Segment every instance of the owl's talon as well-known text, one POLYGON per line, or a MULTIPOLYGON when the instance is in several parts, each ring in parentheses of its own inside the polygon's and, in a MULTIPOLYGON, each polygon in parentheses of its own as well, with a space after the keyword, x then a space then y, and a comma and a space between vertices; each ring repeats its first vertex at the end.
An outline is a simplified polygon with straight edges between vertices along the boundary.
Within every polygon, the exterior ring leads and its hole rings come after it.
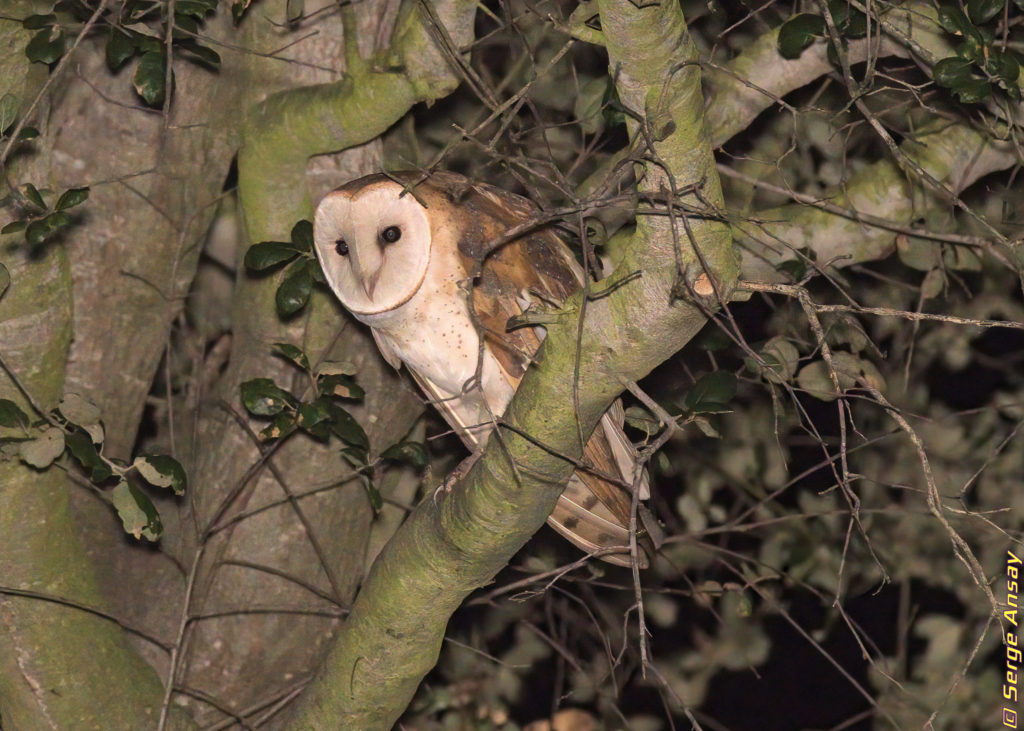
POLYGON ((433 496, 434 503, 437 504, 438 495, 443 492, 446 495, 452 492, 455 485, 467 475, 481 455, 483 451, 476 451, 468 457, 461 461, 444 479, 439 487, 435 489, 433 496))

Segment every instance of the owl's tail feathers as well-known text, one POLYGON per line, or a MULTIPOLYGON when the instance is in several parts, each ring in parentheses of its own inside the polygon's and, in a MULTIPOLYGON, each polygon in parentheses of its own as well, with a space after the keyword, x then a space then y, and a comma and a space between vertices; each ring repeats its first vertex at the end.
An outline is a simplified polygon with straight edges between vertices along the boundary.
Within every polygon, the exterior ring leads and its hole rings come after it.
MULTIPOLYGON (((592 490, 577 471, 571 478, 548 520, 549 524, 564 537, 578 547, 588 553, 619 547, 620 552, 604 554, 601 558, 610 563, 627 567, 631 566, 629 521, 617 516, 602 502, 596 498, 592 490)), ((648 568, 661 542, 663 534, 652 513, 643 505, 639 505, 637 538, 638 548, 637 561, 640 568, 648 568)))

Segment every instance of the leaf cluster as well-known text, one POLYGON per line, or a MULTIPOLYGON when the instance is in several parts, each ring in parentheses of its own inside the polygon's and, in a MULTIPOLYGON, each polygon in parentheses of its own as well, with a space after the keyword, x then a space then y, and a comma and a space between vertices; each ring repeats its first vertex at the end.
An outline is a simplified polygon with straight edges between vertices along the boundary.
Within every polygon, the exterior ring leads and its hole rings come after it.
MULTIPOLYGON (((106 26, 105 59, 110 71, 117 71, 134 59, 138 58, 132 76, 132 87, 146 105, 152 107, 162 107, 167 95, 168 64, 178 57, 216 71, 221 61, 218 53, 200 41, 199 33, 206 18, 216 10, 218 0, 176 0, 173 4, 165 0, 128 0, 115 8, 102 11, 98 26, 106 26), (166 41, 170 33, 170 48, 166 41)), ((21 22, 24 28, 36 31, 25 48, 25 54, 30 61, 54 65, 68 49, 68 37, 81 31, 93 12, 83 0, 59 0, 50 13, 30 15, 21 22)), ((173 67, 170 76, 173 85, 173 67)))
MULTIPOLYGON (((945 3, 938 6, 938 20, 943 30, 958 39, 954 55, 937 60, 932 69, 932 77, 937 85, 947 89, 963 104, 975 104, 985 101, 997 90, 1016 103, 1021 100, 1019 78, 1024 56, 1019 49, 1019 42, 1012 30, 1019 28, 1024 4, 1023 0, 970 0, 962 5, 945 3)), ((779 29, 777 44, 780 54, 787 59, 797 58, 818 38, 829 38, 825 18, 818 13, 798 13, 787 20, 779 29)), ((844 0, 829 0, 828 8, 842 39, 861 38, 867 33, 868 16, 844 0)), ((836 49, 829 43, 829 58, 837 63, 836 49)))
POLYGON ((960 40, 955 47, 956 55, 939 60, 933 68, 933 78, 938 85, 949 89, 962 103, 971 104, 985 101, 997 89, 1014 101, 1021 101, 1021 92, 1018 80, 1024 59, 1015 38, 999 31, 1004 20, 1007 28, 1018 27, 1024 16, 1015 11, 1010 18, 1009 11, 1012 6, 1018 11, 1024 11, 1024 0, 1014 0, 1012 5, 1005 0, 969 0, 963 8, 952 4, 941 4, 938 9, 939 21, 945 31, 960 40))
POLYGON ((253 244, 246 253, 244 263, 249 271, 261 274, 271 272, 286 266, 284 275, 276 291, 275 301, 278 313, 285 318, 293 316, 303 309, 309 301, 314 283, 325 284, 326 280, 314 252, 313 227, 310 221, 302 220, 293 225, 289 242, 269 241, 253 244))
POLYGON ((26 183, 0 201, 0 207, 13 203, 20 208, 21 216, 10 222, 0 229, 0 234, 11 234, 24 232, 24 240, 32 248, 38 248, 47 240, 73 223, 72 215, 68 211, 86 201, 90 192, 88 187, 71 188, 64 191, 55 199, 52 205, 47 203, 43 193, 31 183, 26 183))
MULTIPOLYGON (((822 14, 814 13, 799 13, 790 18, 780 27, 777 41, 780 54, 785 58, 792 59, 796 58, 817 39, 828 36, 826 20, 822 14)), ((837 30, 842 38, 850 39, 864 37, 867 32, 867 18, 863 12, 850 6, 845 0, 829 0, 828 7, 837 30)))
POLYGON ((33 419, 12 400, 0 399, 0 459, 16 459, 38 470, 48 470, 64 456, 66 470, 71 462, 81 469, 96 491, 105 496, 120 518, 125 531, 136 538, 155 542, 160 538, 163 528, 159 513, 149 496, 129 479, 133 473, 151 486, 170 490, 177 496, 183 495, 187 487, 187 475, 181 464, 171 456, 160 454, 140 454, 130 463, 103 454, 105 435, 99 408, 78 394, 67 393, 57 408, 39 418, 33 419))
POLYGON ((240 398, 245 408, 252 416, 271 421, 258 434, 263 441, 283 440, 300 431, 317 441, 327 443, 334 435, 343 445, 339 454, 359 475, 375 510, 379 511, 384 502, 375 484, 376 467, 385 462, 403 463, 419 469, 427 465, 429 457, 424 444, 400 439, 373 459, 369 439, 364 429, 343 403, 363 400, 365 394, 354 378, 356 371, 352 364, 341 361, 325 361, 313 367, 307 354, 297 346, 287 343, 275 343, 274 352, 300 370, 312 386, 309 397, 283 388, 270 378, 256 378, 243 382, 240 387, 240 398))

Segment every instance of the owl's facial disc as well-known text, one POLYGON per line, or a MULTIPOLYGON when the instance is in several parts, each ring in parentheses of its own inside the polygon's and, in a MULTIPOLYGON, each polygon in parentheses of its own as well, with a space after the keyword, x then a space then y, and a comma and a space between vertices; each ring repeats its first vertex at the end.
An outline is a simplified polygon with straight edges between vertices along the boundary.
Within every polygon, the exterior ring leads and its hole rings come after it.
POLYGON ((375 314, 399 307, 412 297, 422 284, 430 260, 431 232, 425 209, 412 195, 402 195, 402 186, 391 181, 383 181, 355 190, 341 190, 328 194, 320 203, 315 214, 314 233, 317 254, 329 284, 344 305, 355 314, 375 314))

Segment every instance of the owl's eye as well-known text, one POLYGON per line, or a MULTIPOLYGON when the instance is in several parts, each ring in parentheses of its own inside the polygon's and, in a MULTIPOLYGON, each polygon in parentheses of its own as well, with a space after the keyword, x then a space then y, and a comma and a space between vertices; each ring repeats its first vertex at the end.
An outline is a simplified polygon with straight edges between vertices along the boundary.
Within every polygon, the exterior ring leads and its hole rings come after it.
POLYGON ((386 244, 392 244, 396 242, 401 238, 402 232, 398 226, 389 226, 381 231, 380 236, 381 241, 386 244))
POLYGON ((349 248, 347 242, 343 239, 340 238, 336 240, 335 245, 336 252, 341 256, 347 256, 349 252, 349 248))

